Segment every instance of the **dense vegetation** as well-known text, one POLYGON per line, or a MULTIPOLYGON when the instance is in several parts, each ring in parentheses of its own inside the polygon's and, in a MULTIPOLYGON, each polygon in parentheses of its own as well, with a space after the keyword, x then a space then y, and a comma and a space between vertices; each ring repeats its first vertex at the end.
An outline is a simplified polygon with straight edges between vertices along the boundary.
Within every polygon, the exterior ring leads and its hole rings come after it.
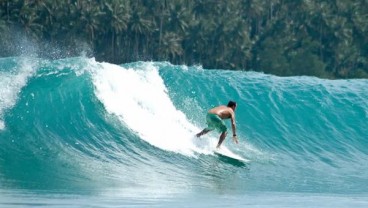
POLYGON ((58 46, 67 51, 69 55, 75 54, 81 42, 86 43, 97 59, 117 63, 129 62, 139 60, 169 61, 175 64, 201 64, 205 68, 213 68, 262 71, 283 76, 294 75, 311 75, 320 77, 337 78, 368 77, 368 2, 363 0, 194 0, 0 0, 0 56, 12 55, 19 34, 43 46, 45 51, 52 46, 58 46))

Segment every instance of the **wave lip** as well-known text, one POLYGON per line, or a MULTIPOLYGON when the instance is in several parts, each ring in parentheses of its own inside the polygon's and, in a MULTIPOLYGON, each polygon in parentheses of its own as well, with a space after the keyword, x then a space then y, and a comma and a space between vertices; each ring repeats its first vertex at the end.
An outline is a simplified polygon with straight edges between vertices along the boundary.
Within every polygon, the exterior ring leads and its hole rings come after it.
POLYGON ((37 60, 35 61, 30 59, 24 58, 19 60, 15 58, 2 58, 0 61, 0 130, 3 130, 5 128, 5 124, 3 120, 4 112, 9 109, 15 105, 18 98, 18 95, 22 87, 26 86, 28 79, 34 74, 37 67, 37 60))

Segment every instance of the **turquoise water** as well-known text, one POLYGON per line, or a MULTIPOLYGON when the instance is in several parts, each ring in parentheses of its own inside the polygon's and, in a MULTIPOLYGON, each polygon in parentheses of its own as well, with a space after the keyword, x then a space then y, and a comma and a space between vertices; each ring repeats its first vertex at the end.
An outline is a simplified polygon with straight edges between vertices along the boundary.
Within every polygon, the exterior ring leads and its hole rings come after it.
POLYGON ((50 206, 55 207, 115 207, 138 206, 177 207, 238 206, 259 207, 368 207, 368 131, 368 80, 326 80, 310 77, 290 77, 284 78, 253 72, 206 70, 199 67, 176 66, 165 62, 139 62, 121 65, 97 62, 93 59, 79 57, 52 61, 32 58, 13 57, 0 59, 0 207, 50 206), (207 110, 215 105, 226 104, 230 99, 237 101, 236 115, 239 144, 234 144, 229 137, 224 142, 224 147, 252 162, 241 164, 222 159, 213 154, 219 134, 212 132, 199 139, 192 136, 205 127, 205 115, 207 110))

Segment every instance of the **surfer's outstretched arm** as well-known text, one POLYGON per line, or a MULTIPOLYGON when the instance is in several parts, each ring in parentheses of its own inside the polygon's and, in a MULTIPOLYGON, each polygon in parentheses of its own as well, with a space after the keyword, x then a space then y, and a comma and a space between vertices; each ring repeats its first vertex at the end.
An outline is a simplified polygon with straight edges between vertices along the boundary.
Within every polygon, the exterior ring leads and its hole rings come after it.
POLYGON ((235 114, 233 113, 231 117, 231 121, 233 136, 233 140, 237 145, 238 143, 238 139, 236 133, 236 127, 235 118, 235 114))

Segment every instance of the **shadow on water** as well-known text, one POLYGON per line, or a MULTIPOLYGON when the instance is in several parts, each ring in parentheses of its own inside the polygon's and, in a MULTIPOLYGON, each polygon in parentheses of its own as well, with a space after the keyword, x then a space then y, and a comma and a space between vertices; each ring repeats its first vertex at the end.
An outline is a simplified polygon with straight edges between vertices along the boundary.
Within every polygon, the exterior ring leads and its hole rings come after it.
POLYGON ((247 167, 247 163, 243 161, 238 160, 233 158, 228 157, 218 154, 216 154, 217 158, 221 161, 228 164, 238 167, 247 167))

